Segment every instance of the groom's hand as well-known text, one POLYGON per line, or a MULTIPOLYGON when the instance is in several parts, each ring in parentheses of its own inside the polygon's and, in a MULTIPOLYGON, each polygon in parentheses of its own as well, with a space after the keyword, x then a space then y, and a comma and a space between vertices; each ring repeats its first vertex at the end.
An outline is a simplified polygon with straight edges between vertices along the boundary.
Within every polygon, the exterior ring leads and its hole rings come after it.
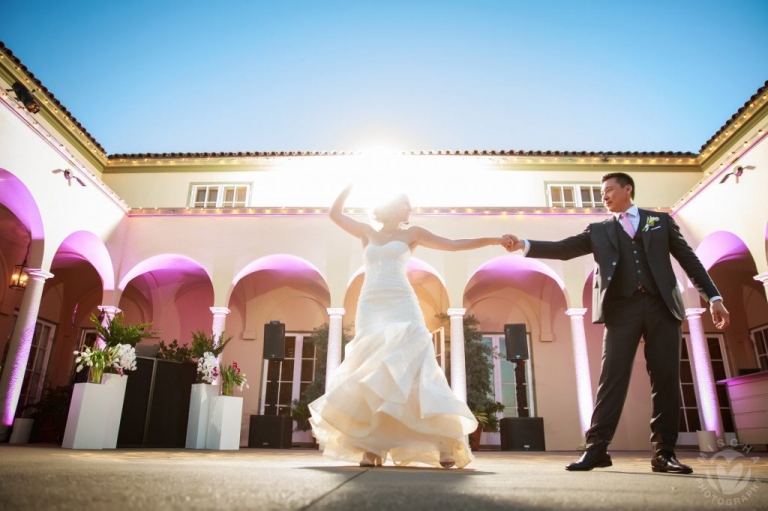
POLYGON ((723 300, 715 300, 710 305, 710 309, 712 316, 713 321, 716 327, 721 330, 727 328, 730 322, 730 317, 729 313, 725 307, 724 308, 723 300))

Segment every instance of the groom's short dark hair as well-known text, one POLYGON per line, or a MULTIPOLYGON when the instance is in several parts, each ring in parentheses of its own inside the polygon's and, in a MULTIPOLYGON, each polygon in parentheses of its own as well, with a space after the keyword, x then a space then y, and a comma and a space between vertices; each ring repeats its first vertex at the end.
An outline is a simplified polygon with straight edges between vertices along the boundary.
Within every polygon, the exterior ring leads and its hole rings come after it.
POLYGON ((635 197, 635 184, 633 178, 629 175, 625 173, 621 172, 615 172, 611 173, 608 173, 602 176, 601 184, 610 179, 616 179, 619 184, 622 188, 628 185, 632 186, 631 194, 631 198, 634 199, 635 197))

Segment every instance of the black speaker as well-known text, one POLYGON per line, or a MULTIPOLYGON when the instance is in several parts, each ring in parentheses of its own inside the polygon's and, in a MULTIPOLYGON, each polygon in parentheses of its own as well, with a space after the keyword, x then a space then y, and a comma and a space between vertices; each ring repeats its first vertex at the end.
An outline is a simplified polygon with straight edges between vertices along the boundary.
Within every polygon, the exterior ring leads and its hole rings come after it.
POLYGON ((285 416, 251 415, 249 430, 248 447, 265 448, 290 449, 292 446, 292 418, 285 416))
POLYGON ((526 324, 505 324, 504 329, 506 352, 506 357, 508 361, 525 360, 529 358, 528 352, 526 328, 526 324))
POLYGON ((283 360, 285 357, 285 325, 277 321, 272 321, 269 323, 264 325, 264 353, 263 358, 271 360, 283 360))
POLYGON ((500 420, 500 438, 502 451, 545 451, 545 442, 544 435, 543 418, 537 417, 532 418, 504 418, 500 420))

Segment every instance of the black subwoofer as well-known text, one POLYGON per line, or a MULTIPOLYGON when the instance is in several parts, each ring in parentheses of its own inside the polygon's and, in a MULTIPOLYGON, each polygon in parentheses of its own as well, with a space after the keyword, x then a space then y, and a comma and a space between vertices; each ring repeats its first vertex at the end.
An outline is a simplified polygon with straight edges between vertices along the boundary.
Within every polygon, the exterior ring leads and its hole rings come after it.
POLYGON ((285 416, 251 415, 250 419, 248 447, 261 448, 266 448, 289 449, 292 447, 292 429, 293 423, 292 418, 285 416))
POLYGON ((502 451, 545 451, 545 443, 543 423, 543 418, 537 417, 531 418, 504 418, 500 420, 500 442, 502 451))

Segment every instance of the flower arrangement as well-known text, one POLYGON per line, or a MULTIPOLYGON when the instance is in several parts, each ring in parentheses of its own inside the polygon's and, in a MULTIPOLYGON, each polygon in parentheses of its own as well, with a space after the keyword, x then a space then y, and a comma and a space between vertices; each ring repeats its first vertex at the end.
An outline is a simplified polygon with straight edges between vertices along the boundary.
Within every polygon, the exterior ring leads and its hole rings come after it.
POLYGON ((212 352, 205 352, 202 357, 198 360, 197 368, 197 372, 201 374, 201 379, 206 383, 212 384, 219 375, 218 366, 218 361, 212 352))
POLYGON ((131 371, 136 369, 136 356, 134 347, 128 344, 119 344, 115 346, 106 346, 102 349, 94 349, 87 347, 82 351, 75 351, 73 352, 76 357, 75 361, 78 365, 75 371, 80 372, 86 365, 89 369, 89 383, 100 383, 105 369, 112 368, 120 375, 124 375, 125 371, 131 371))
POLYGON ((643 232, 646 232, 651 228, 659 221, 659 217, 658 217, 651 216, 647 217, 646 222, 643 228, 643 232))
POLYGON ((243 374, 235 361, 232 364, 221 370, 222 395, 231 396, 235 385, 242 391, 244 386, 248 388, 245 372, 243 374))
POLYGON ((113 371, 123 376, 126 371, 132 371, 136 369, 136 354, 133 346, 143 339, 148 337, 152 334, 145 330, 149 325, 148 323, 136 325, 125 325, 123 314, 118 314, 104 325, 96 315, 92 314, 90 318, 95 326, 101 342, 97 342, 98 347, 94 348, 87 346, 81 351, 74 351, 77 373, 85 367, 89 368, 88 382, 100 384, 104 371, 113 371))

